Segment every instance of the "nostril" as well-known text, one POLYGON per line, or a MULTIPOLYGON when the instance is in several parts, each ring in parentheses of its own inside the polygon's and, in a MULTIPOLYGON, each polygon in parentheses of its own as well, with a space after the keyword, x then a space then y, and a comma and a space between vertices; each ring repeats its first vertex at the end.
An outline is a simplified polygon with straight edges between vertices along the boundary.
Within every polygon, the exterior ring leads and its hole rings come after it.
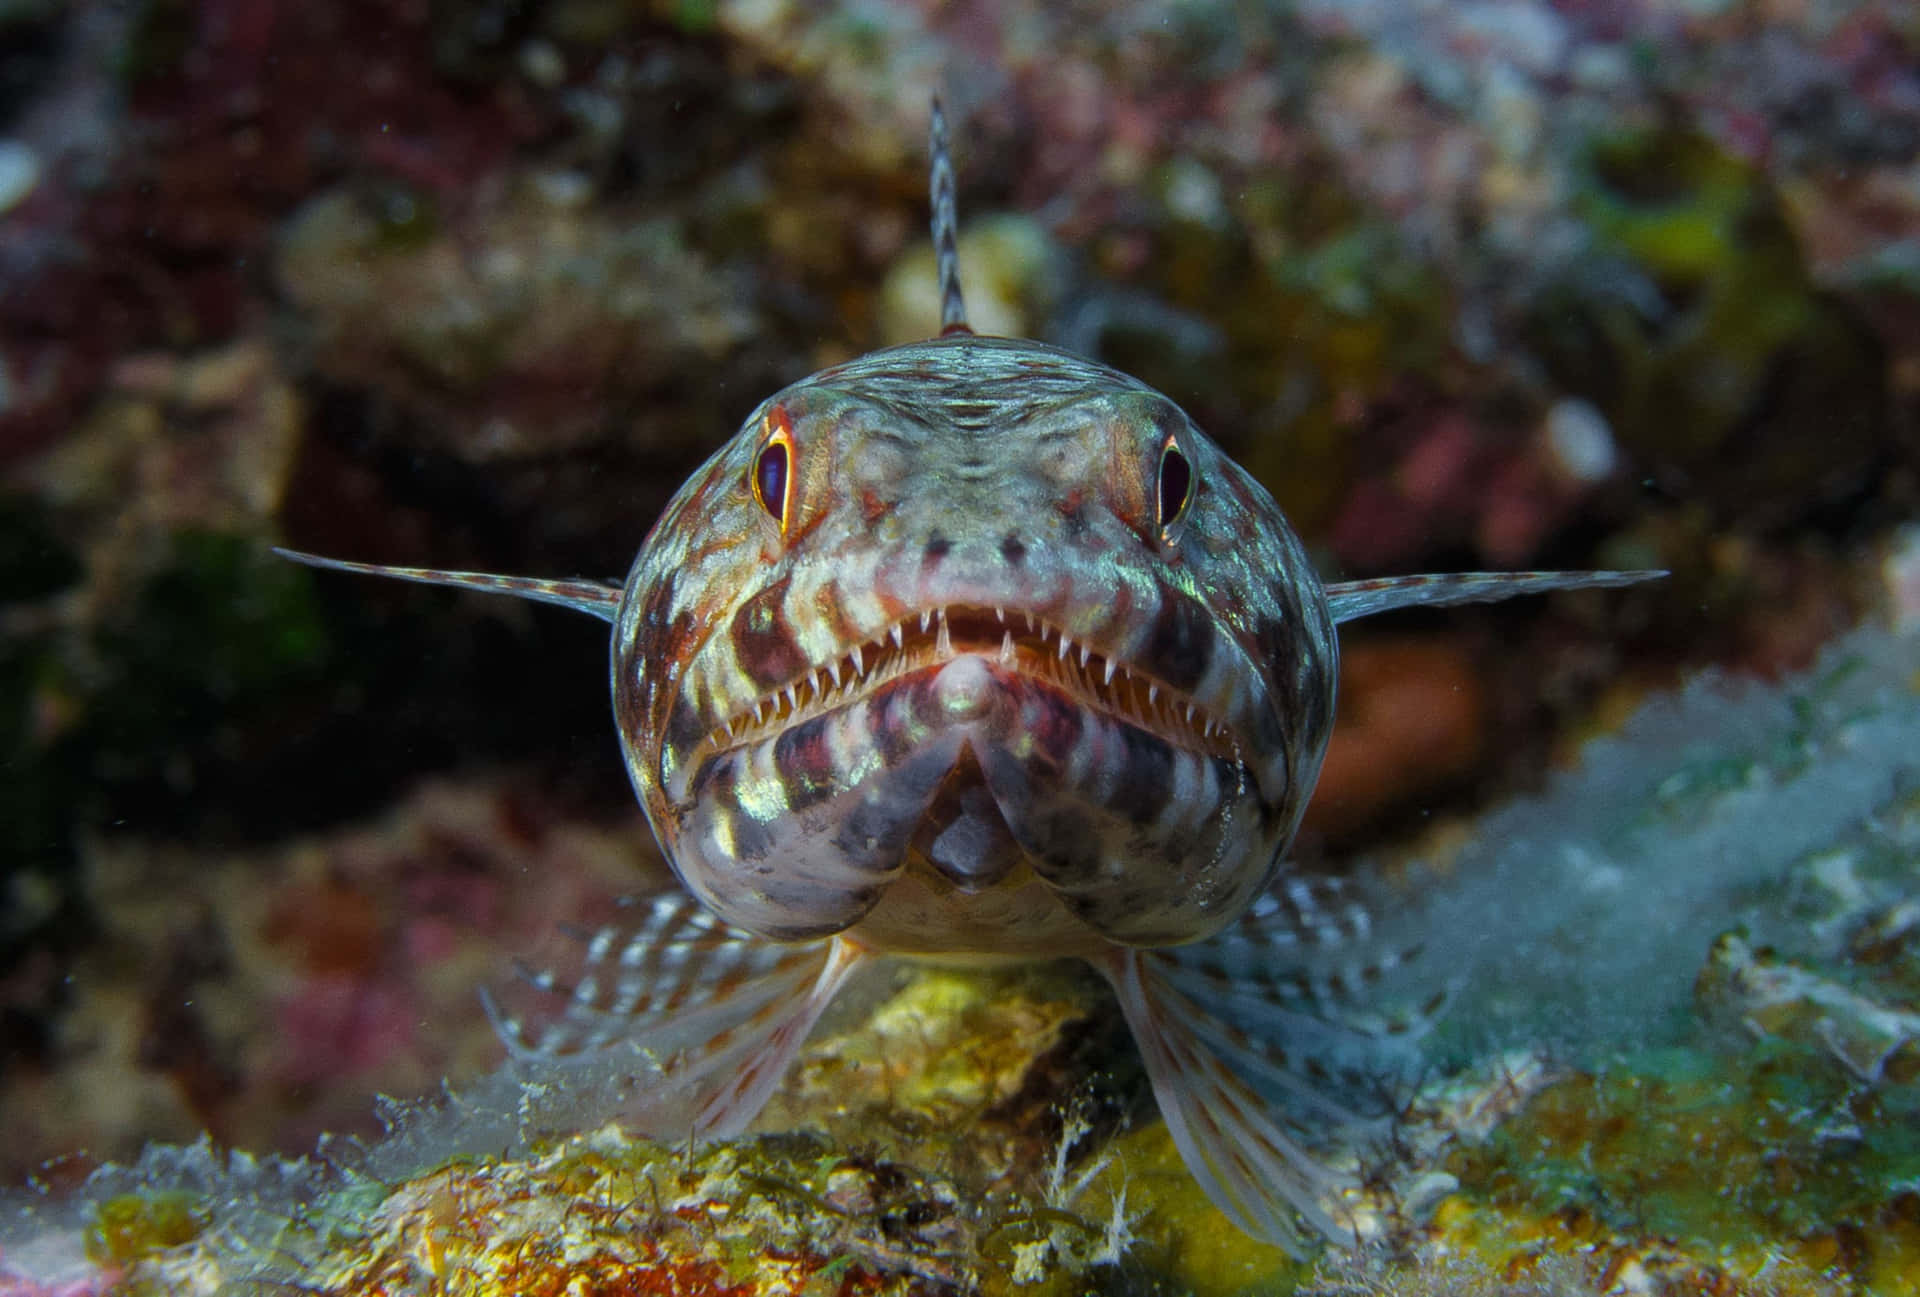
POLYGON ((951 542, 940 533, 935 532, 928 538, 924 550, 925 558, 929 561, 937 561, 945 557, 951 549, 951 542))
POLYGON ((1026 547, 1016 534, 1010 532, 1003 539, 1000 545, 1000 551, 1006 561, 1009 565, 1018 566, 1023 562, 1027 552, 1026 547))

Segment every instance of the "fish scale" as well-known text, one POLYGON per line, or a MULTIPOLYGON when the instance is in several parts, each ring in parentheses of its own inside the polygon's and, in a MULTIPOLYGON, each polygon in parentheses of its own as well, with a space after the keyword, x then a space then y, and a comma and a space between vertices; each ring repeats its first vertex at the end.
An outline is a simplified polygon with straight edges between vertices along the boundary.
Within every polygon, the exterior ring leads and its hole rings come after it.
POLYGON ((530 976, 559 1006, 540 1021, 522 1021, 485 1002, 513 1056, 528 1065, 652 1056, 679 1103, 641 1103, 632 1118, 665 1138, 736 1134, 756 1116, 826 1006, 853 975, 883 955, 981 964, 1078 956, 1113 984, 1175 1145, 1212 1201, 1247 1234, 1300 1252, 1314 1235, 1342 1238, 1344 1180, 1312 1148, 1359 1122, 1346 1087, 1364 1079, 1365 1037, 1330 1017, 1414 949, 1384 949, 1358 893, 1285 859, 1321 765, 1333 719, 1338 623, 1395 608, 1471 603, 1555 590, 1625 586, 1661 573, 1467 573, 1322 585, 1275 501, 1161 393, 1110 367, 1038 341, 973 335, 957 280, 953 171, 937 101, 931 127, 933 227, 943 305, 941 336, 837 364, 772 395, 679 491, 645 539, 622 585, 362 564, 280 551, 318 567, 501 593, 560 605, 608 620, 614 720, 635 792, 683 890, 634 907, 616 925, 585 936, 577 977, 530 976))

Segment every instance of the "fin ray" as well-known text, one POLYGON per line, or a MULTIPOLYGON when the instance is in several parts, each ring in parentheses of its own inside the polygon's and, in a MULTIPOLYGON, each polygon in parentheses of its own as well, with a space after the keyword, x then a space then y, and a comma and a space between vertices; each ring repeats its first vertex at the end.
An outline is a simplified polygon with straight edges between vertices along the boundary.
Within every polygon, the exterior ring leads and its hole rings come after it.
POLYGON ((689 894, 667 893, 642 901, 605 927, 568 934, 581 947, 576 972, 564 980, 553 970, 517 966, 521 982, 561 1003, 558 1012, 543 1023, 537 1039, 528 1037, 526 1025, 502 1015, 503 1037, 519 1056, 559 1059, 593 1053, 621 1040, 641 1041, 668 1020, 686 1030, 696 1029, 715 1016, 745 1017, 753 1011, 755 992, 791 979, 808 959, 806 948, 767 943, 717 921, 689 894))
POLYGON ((1258 1094, 1232 1073, 1195 1025, 1195 1006, 1163 977, 1159 952, 1117 950, 1095 962, 1115 988, 1125 1016, 1141 1050, 1164 1121, 1187 1166, 1210 1199, 1245 1233, 1301 1256, 1306 1251, 1304 1224, 1330 1238, 1344 1238, 1348 1232, 1335 1217, 1329 1202, 1352 1181, 1333 1170, 1276 1125, 1258 1094))
MULTIPOLYGON (((1232 1068, 1233 1074, 1249 1081, 1256 1077, 1262 1083, 1249 1086, 1261 1095, 1277 1094, 1302 1112, 1345 1128, 1378 1123, 1378 1117, 1366 1114, 1333 1096, 1328 1078, 1314 1078, 1285 1048, 1230 1023, 1203 1006, 1204 988, 1199 995, 1188 993, 1177 979, 1168 978, 1169 988, 1177 994, 1180 1013, 1197 1037, 1212 1047, 1232 1068)), ((1342 1030, 1332 1024, 1290 1013, 1281 1025, 1292 1044, 1307 1033, 1336 1033, 1342 1030)))
POLYGON ((583 578, 551 579, 435 569, 379 565, 329 558, 275 546, 274 554, 311 567, 512 596, 567 608, 613 622, 623 593, 619 586, 583 578))
POLYGON ((486 1011, 513 1058, 524 1066, 615 1067, 644 1057, 659 1074, 648 1078, 634 1121, 661 1136, 691 1133, 703 1139, 739 1134, 763 1108, 820 1016, 846 981, 871 958, 842 938, 795 944, 770 942, 717 920, 689 894, 669 893, 643 902, 613 925, 572 934, 583 949, 579 969, 568 981, 551 972, 523 970, 522 979, 541 994, 562 1002, 556 1015, 531 1023, 507 1012, 493 996, 482 992, 486 1011))
POLYGON ((1411 606, 1440 607, 1499 601, 1508 598, 1564 590, 1623 587, 1666 577, 1665 570, 1578 572, 1478 572, 1400 576, 1328 584, 1325 591, 1335 624, 1411 606))
MULTIPOLYGON (((761 1019, 753 1036, 746 1039, 738 1052, 751 1054, 742 1067, 730 1070, 726 1083, 709 1094, 695 1118, 695 1134, 723 1139, 740 1133, 762 1109, 789 1068, 819 1018, 851 976, 870 961, 869 955, 841 937, 825 941, 816 975, 804 993, 788 997, 780 1006, 780 1013, 761 1019)), ((716 1056, 715 1068, 723 1059, 716 1056)))

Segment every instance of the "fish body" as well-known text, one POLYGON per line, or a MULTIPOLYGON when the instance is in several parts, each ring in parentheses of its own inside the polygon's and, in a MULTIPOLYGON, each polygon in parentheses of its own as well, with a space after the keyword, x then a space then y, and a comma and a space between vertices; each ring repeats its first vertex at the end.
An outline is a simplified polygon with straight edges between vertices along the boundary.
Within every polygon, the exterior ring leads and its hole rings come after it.
MULTIPOLYGON (((879 954, 982 963, 1079 956, 1115 986, 1173 1137, 1208 1195, 1250 1235, 1299 1249, 1307 1232, 1342 1233, 1330 1203, 1341 1186, 1269 1109, 1261 1093, 1307 1091, 1285 1062, 1290 1040, 1251 1036, 1232 1023, 1239 1002, 1279 1003, 1336 978, 1336 962, 1365 938, 1369 917, 1284 858, 1320 769, 1334 717, 1338 622, 1389 608, 1636 582, 1651 573, 1522 573, 1408 577, 1323 587, 1275 501, 1165 396, 1119 371, 1037 341, 977 336, 966 328, 953 259, 952 174, 936 104, 932 185, 946 324, 940 338, 879 351, 815 374, 771 396, 677 494, 645 540, 622 586, 356 564, 289 554, 322 566, 523 595, 610 620, 614 718, 634 789, 685 892, 656 898, 589 940, 583 976, 563 988, 564 1009, 544 1026, 500 1019, 510 1045, 525 1058, 591 1058, 630 1044, 671 1055, 698 1136, 733 1134, 755 1116, 835 992, 879 954)), ((1340 1105, 1305 1095, 1337 1121, 1340 1105)))

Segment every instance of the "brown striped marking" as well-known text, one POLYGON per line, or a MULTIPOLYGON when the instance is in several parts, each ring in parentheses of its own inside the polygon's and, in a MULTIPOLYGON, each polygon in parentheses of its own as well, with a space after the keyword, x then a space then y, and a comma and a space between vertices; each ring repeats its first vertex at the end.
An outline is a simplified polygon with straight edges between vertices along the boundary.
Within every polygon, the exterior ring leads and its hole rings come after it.
POLYGON ((797 680, 810 666, 787 618, 784 606, 791 579, 782 578, 753 595, 737 609, 730 623, 730 637, 737 663, 763 695, 797 680))

